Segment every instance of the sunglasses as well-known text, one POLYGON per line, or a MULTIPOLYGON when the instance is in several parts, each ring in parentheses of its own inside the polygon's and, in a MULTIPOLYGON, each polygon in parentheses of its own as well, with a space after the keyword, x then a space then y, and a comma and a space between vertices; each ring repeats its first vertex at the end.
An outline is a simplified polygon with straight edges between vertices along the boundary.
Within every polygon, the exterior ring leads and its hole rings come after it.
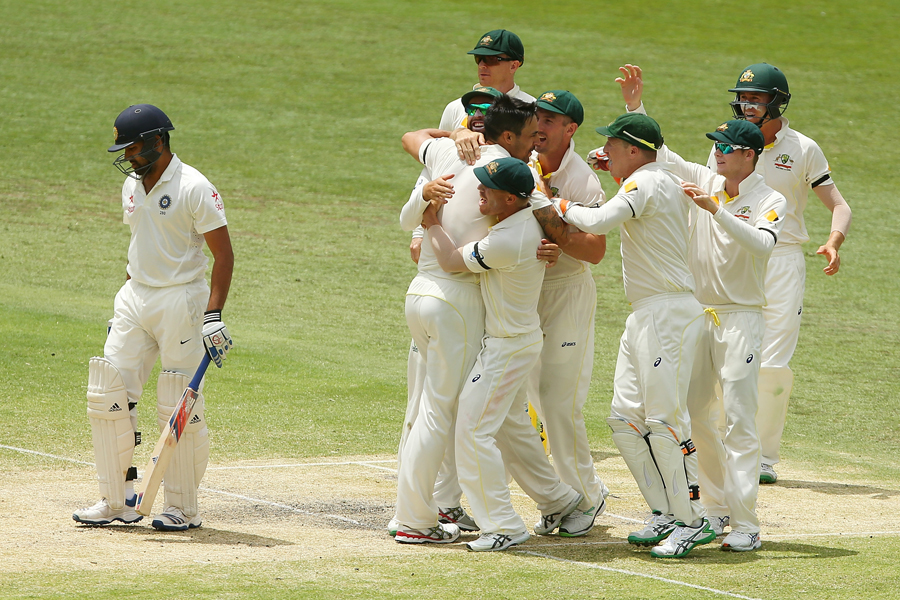
POLYGON ((734 152, 734 150, 740 149, 741 150, 750 149, 749 147, 731 144, 726 143, 716 142, 714 147, 724 155, 730 154, 734 152))
POLYGON ((483 62, 490 67, 496 66, 502 62, 510 62, 516 60, 516 59, 497 56, 498 55, 491 55, 487 56, 481 55, 475 55, 475 60, 477 64, 481 64, 483 62))
POLYGON ((484 114, 490 108, 491 104, 489 103, 482 104, 469 104, 466 110, 468 116, 472 116, 477 112, 475 111, 480 111, 484 114))

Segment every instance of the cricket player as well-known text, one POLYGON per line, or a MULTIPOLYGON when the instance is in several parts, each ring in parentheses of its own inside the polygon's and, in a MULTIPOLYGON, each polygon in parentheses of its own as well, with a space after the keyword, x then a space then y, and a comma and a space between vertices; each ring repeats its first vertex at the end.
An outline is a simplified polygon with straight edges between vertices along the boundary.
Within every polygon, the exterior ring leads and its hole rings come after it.
POLYGON ((784 196, 768 187, 755 168, 766 142, 757 126, 745 120, 731 120, 706 135, 715 142, 716 173, 702 165, 688 162, 664 147, 659 158, 669 164, 671 170, 686 181, 682 184, 696 206, 691 211, 690 267, 696 283, 695 295, 704 307, 707 316, 689 388, 688 403, 693 437, 698 451, 703 504, 707 508, 712 528, 720 535, 730 521, 731 531, 721 544, 724 550, 751 551, 761 547, 756 507, 759 485, 759 438, 756 427, 759 365, 764 328, 765 280, 768 260, 782 229, 788 207, 784 196), (719 425, 722 407, 725 415, 725 435, 720 438, 719 425), (715 385, 722 389, 719 399, 715 385))
MULTIPOLYGON (((768 303, 763 309, 766 325, 759 378, 759 407, 757 422, 762 448, 760 474, 760 483, 775 483, 777 475, 773 467, 780 459, 779 451, 794 374, 788 365, 798 342, 805 286, 806 267, 801 245, 810 239, 803 219, 810 188, 832 214, 830 237, 816 252, 829 261, 823 270, 827 276, 836 274, 840 267, 839 250, 848 233, 852 217, 851 210, 832 179, 828 162, 815 141, 791 128, 788 120, 783 115, 791 98, 786 77, 777 67, 764 63, 749 65, 739 75, 736 85, 728 91, 736 95, 731 105, 736 118, 746 120, 760 127, 767 144, 755 169, 765 178, 766 184, 786 197, 788 210, 783 229, 769 262, 766 279, 766 296, 768 303)), ((715 158, 713 148, 708 164, 713 167, 715 158)))
MULTIPOLYGON (((164 427, 207 349, 213 347, 217 338, 224 340, 213 354, 218 366, 232 343, 221 316, 232 278, 234 259, 221 197, 216 189, 203 175, 172 154, 169 138, 174 126, 161 109, 145 103, 124 109, 115 122, 115 142, 108 152, 124 152, 113 162, 127 177, 122 189, 123 221, 131 227, 126 281, 115 298, 115 312, 104 348, 104 357, 90 360, 87 413, 90 422, 102 500, 93 506, 75 511, 72 518, 81 524, 104 525, 117 521, 130 524, 143 518, 134 510, 136 469, 131 465, 134 448, 141 440, 137 427, 137 403, 158 356, 162 366, 157 387, 158 423, 164 427), (205 278, 208 261, 201 248, 205 241, 214 258, 210 287, 205 278)), ((201 526, 201 521, 196 492, 206 469, 209 454, 208 437, 201 394, 165 475, 165 509, 151 523, 158 530, 184 530, 201 526)))
MULTIPOLYGON (((594 343, 594 316, 597 299, 596 286, 588 264, 598 263, 605 255, 606 239, 603 235, 583 234, 594 253, 582 260, 563 254, 556 266, 545 273, 538 309, 544 340, 542 352, 528 382, 528 398, 544 425, 555 469, 562 480, 581 493, 584 499, 579 508, 564 519, 559 528, 559 536, 575 537, 587 534, 593 526, 597 516, 603 513, 608 490, 595 471, 582 412, 588 393, 593 365, 594 343)), ((537 99, 538 139, 530 164, 537 180, 548 196, 567 198, 589 207, 604 204, 605 196, 597 176, 585 162, 575 154, 573 137, 584 118, 583 106, 573 93, 565 90, 550 90, 537 99)), ((574 232, 574 226, 562 224, 574 232)))
MULTIPOLYGON (((447 509, 435 504, 448 497, 447 485, 435 487, 437 472, 453 431, 458 395, 480 348, 484 330, 484 307, 476 273, 461 272, 449 274, 439 267, 432 244, 425 242, 419 262, 419 272, 407 292, 407 321, 426 369, 419 407, 401 451, 396 517, 389 529, 396 527, 395 540, 406 543, 445 542, 455 540, 460 526, 472 531, 480 527, 459 506, 461 491, 451 500, 455 508, 447 509), (447 524, 437 524, 438 516, 447 524)), ((426 129, 405 134, 402 141, 406 151, 423 163, 431 174, 454 174, 452 194, 436 196, 435 201, 449 200, 441 212, 449 231, 460 243, 482 239, 496 220, 480 211, 478 203, 478 181, 471 166, 458 158, 454 144, 445 131, 426 129)), ((538 133, 533 105, 501 95, 487 111, 484 122, 485 136, 489 142, 483 149, 482 162, 513 156, 528 158, 538 133)), ((414 195, 400 214, 406 228, 421 220, 428 203, 414 195)), ((541 498, 541 482, 532 484, 520 471, 520 484, 535 497, 541 498)), ((532 255, 549 252, 558 253, 558 248, 540 249, 541 239, 532 247, 532 255)))
POLYGON ((697 545, 709 543, 716 538, 700 501, 697 460, 687 408, 688 384, 702 327, 703 309, 693 295, 694 281, 688 266, 688 205, 679 180, 656 159, 664 140, 657 123, 643 114, 625 114, 596 132, 609 138, 602 151, 607 155, 610 174, 623 182, 617 195, 600 207, 583 207, 562 198, 553 202, 564 220, 587 232, 603 234, 620 225, 625 295, 633 308, 620 341, 609 422, 613 439, 653 513, 643 529, 629 534, 629 543, 655 546, 650 553, 658 557, 684 557, 697 545))
POLYGON ((546 266, 534 256, 534 247, 541 242, 543 231, 532 213, 529 200, 534 188, 533 175, 525 162, 513 157, 492 159, 472 171, 479 181, 480 213, 497 218, 497 223, 484 238, 461 245, 450 237, 444 228, 433 205, 425 210, 423 225, 427 228, 436 257, 443 270, 452 273, 481 273, 481 290, 486 308, 485 335, 481 350, 460 394, 456 438, 459 478, 483 534, 466 546, 473 551, 498 551, 526 541, 530 536, 521 518, 512 507, 503 456, 516 457, 506 464, 521 486, 525 475, 533 486, 532 495, 544 516, 535 531, 540 534, 554 530, 582 501, 581 495, 559 479, 548 462, 537 432, 521 407, 525 399, 524 383, 539 357, 543 341, 536 309, 546 266))

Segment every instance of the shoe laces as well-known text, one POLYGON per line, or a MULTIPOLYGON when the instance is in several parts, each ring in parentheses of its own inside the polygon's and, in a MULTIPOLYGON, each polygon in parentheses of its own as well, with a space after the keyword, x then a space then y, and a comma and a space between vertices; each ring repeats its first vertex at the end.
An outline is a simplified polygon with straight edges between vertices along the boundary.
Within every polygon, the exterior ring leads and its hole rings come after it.
POLYGON ((439 515, 449 520, 454 523, 461 519, 465 514, 464 509, 460 506, 457 507, 444 509, 439 509, 439 515))

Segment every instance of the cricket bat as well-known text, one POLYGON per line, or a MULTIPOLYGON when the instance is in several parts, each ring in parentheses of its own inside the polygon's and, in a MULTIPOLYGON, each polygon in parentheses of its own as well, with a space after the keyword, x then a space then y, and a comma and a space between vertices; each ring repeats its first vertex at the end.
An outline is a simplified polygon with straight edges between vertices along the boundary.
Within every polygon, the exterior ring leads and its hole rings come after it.
POLYGON ((199 395, 198 388, 211 361, 209 354, 205 352, 202 361, 164 428, 149 460, 144 470, 141 486, 137 496, 135 509, 140 515, 149 516, 159 488, 166 470, 186 425, 189 421, 196 401, 199 395))

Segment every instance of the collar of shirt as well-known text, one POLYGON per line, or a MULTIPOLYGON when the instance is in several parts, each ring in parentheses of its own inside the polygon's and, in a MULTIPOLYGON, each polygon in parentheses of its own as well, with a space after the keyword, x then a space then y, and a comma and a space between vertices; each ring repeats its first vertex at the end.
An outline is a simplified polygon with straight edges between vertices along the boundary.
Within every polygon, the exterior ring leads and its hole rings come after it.
POLYGON ((739 183, 739 195, 731 198, 725 190, 725 181, 724 177, 717 177, 717 190, 712 198, 718 203, 720 198, 724 198, 726 205, 739 197, 749 193, 760 185, 764 183, 764 177, 758 173, 754 172, 739 183))
POLYGON ((574 148, 574 141, 572 138, 559 166, 556 171, 544 174, 539 159, 539 154, 535 151, 532 152, 531 164, 541 178, 549 181, 552 176, 565 170, 575 153, 574 148))
POLYGON ((772 148, 780 142, 786 134, 789 129, 789 121, 786 117, 782 116, 778 118, 782 122, 782 126, 778 132, 776 132, 775 139, 771 144, 765 146, 764 149, 765 150, 772 148))

